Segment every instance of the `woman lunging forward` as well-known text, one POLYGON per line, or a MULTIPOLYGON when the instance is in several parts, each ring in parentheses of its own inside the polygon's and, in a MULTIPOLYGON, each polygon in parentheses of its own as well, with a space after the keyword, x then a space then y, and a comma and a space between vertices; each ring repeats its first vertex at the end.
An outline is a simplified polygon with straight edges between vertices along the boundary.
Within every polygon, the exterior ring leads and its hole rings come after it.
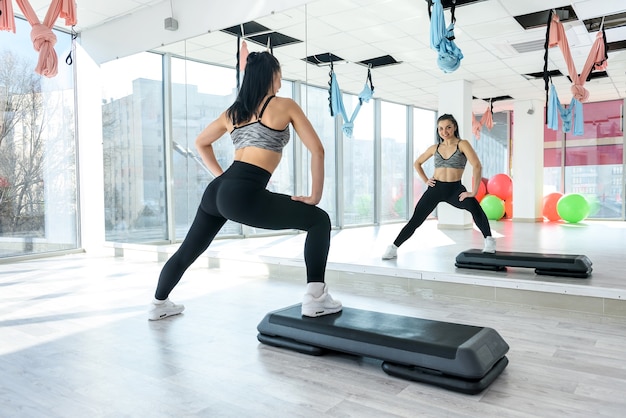
POLYGON ((397 257, 397 249, 414 234, 416 230, 427 218, 440 202, 446 202, 456 207, 470 212, 475 223, 485 238, 483 252, 495 253, 495 240, 492 236, 488 219, 475 196, 482 178, 482 167, 479 159, 471 145, 468 141, 459 138, 458 123, 451 114, 444 114, 437 119, 437 130, 440 142, 431 146, 415 161, 414 166, 418 174, 428 187, 416 205, 413 215, 409 221, 400 232, 392 244, 388 246, 381 259, 392 259, 397 257), (461 179, 468 160, 473 169, 473 191, 469 192, 461 183, 461 179), (432 177, 428 178, 421 166, 433 156, 435 169, 432 177))
POLYGON ((170 301, 168 297, 187 269, 208 247, 227 220, 255 227, 274 230, 297 229, 307 232, 304 248, 304 260, 306 265, 307 287, 302 304, 302 315, 313 317, 340 312, 343 305, 331 297, 324 281, 330 242, 331 223, 328 214, 317 206, 322 197, 324 176, 324 148, 312 125, 296 102, 291 99, 275 96, 281 85, 281 68, 276 58, 268 52, 249 53, 240 91, 234 103, 200 133, 196 140, 196 146, 205 164, 216 177, 206 188, 194 220, 183 242, 162 269, 149 315, 151 321, 182 313, 184 306, 170 301), (290 138, 289 125, 293 126, 300 139, 311 154, 311 169, 312 183, 311 194, 307 196, 291 196, 270 192, 266 187, 271 176, 281 160, 282 150, 290 138), (225 172, 218 163, 211 145, 229 131, 235 147, 234 162, 225 172))

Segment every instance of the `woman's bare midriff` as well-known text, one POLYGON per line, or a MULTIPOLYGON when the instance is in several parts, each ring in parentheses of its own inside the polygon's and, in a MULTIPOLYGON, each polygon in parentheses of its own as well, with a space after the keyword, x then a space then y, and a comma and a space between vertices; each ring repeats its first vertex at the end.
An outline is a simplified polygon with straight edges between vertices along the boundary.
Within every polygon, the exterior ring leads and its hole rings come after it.
POLYGON ((435 169, 433 177, 435 180, 443 182, 453 182, 460 181, 463 175, 464 169, 460 169, 444 167, 440 167, 435 169))
POLYGON ((234 160, 251 164, 259 167, 271 173, 273 173, 281 160, 282 154, 277 152, 255 147, 245 147, 235 151, 234 160))

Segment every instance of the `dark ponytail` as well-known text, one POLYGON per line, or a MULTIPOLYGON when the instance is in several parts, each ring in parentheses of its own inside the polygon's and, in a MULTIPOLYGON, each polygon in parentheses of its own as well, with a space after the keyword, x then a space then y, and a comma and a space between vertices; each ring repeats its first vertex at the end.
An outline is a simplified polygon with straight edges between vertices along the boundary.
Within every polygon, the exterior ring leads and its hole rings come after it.
POLYGON ((251 52, 247 58, 243 80, 236 101, 226 110, 226 115, 230 118, 234 125, 249 121, 254 115, 261 102, 271 87, 276 73, 280 71, 280 65, 277 59, 273 55, 268 52, 251 52))

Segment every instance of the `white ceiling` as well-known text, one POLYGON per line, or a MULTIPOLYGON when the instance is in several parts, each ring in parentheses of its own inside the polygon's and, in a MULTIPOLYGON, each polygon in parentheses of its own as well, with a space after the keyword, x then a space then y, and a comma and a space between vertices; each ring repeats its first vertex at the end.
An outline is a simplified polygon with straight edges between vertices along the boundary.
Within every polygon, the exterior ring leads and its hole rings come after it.
MULTIPOLYGON (((430 26, 426 0, 314 0, 303 6, 254 19, 274 31, 305 41, 292 45, 274 48, 274 53, 282 64, 284 78, 305 81, 314 85, 328 87, 329 67, 306 64, 303 57, 330 52, 344 59, 334 66, 342 91, 358 94, 365 84, 367 69, 356 62, 390 54, 401 63, 372 69, 374 97, 430 109, 438 109, 439 83, 462 79, 471 82, 473 96, 479 98, 510 96, 517 100, 545 100, 543 79, 527 80, 522 74, 543 71, 544 49, 519 54, 511 45, 520 43, 545 40, 546 27, 524 30, 513 17, 571 4, 578 17, 578 21, 564 23, 576 69, 581 72, 597 33, 588 33, 581 20, 626 12, 626 2, 622 0, 486 0, 456 8, 455 42, 465 55, 458 70, 449 74, 443 73, 436 65, 436 52, 429 48, 430 26)), ((198 60, 235 67, 236 36, 213 30, 200 36, 160 47, 155 50, 191 57, 198 60)), ((145 9, 163 5, 164 0, 77 0, 78 32, 99 28, 145 9)), ((584 85, 590 92, 590 102, 612 100, 626 97, 626 50, 609 51, 607 77, 591 80, 584 85)), ((549 50, 549 69, 568 73, 562 52, 556 47, 549 50)), ((562 103, 569 103, 571 96, 569 80, 564 76, 553 79, 562 103)), ((626 40, 626 25, 606 31, 607 42, 626 40)), ((30 0, 33 7, 42 20, 51 0, 30 0)), ((499 101, 494 103, 494 110, 511 109, 514 101, 499 101)), ((472 102, 476 113, 483 112, 487 103, 479 99, 472 102)), ((177 17, 177 0, 170 0, 171 16, 177 17)), ((250 51, 266 49, 248 41, 250 51)), ((445 10, 446 25, 450 22, 450 11, 445 10)))

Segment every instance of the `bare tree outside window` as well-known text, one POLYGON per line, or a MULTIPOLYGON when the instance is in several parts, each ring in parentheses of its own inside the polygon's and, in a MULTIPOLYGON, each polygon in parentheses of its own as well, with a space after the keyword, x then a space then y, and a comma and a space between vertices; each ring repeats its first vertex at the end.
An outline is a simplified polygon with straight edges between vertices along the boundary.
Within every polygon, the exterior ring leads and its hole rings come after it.
POLYGON ((0 133, 0 176, 4 185, 1 192, 0 209, 0 233, 15 235, 29 234, 39 236, 43 235, 44 220, 42 164, 43 157, 42 132, 46 117, 42 102, 40 78, 30 70, 31 63, 25 60, 21 60, 11 52, 4 52, 0 59, 3 64, 0 68, 0 84, 5 92, 3 121, 0 133))
POLYGON ((31 60, 11 50, 0 51, 0 117, 0 252, 2 256, 70 248, 76 246, 75 219, 72 228, 68 228, 68 219, 72 219, 76 211, 75 189, 75 171, 73 98, 62 91, 42 91, 42 77, 33 72, 31 60))

